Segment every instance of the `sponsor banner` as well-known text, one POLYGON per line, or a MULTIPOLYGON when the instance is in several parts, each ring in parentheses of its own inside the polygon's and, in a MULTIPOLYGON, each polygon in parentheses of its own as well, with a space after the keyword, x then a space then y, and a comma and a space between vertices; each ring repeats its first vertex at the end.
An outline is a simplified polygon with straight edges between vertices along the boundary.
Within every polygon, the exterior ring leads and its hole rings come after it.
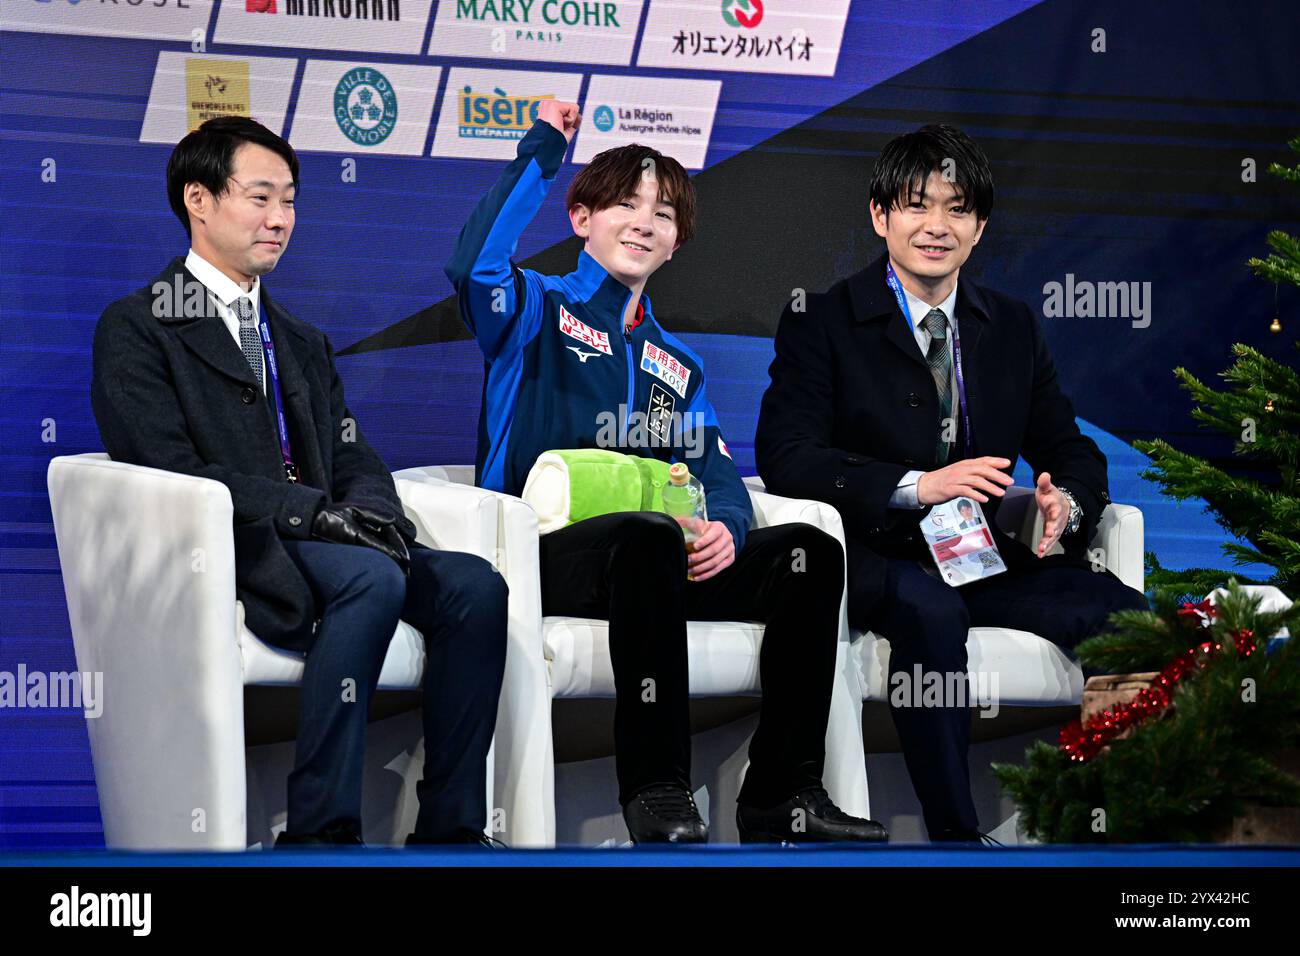
POLYGON ((685 398, 691 370, 666 351, 646 340, 641 359, 640 368, 657 377, 667 384, 683 398, 685 398))
POLYGON ((561 332, 579 341, 608 355, 612 355, 612 351, 609 336, 606 332, 592 328, 571 314, 562 304, 559 310, 559 328, 561 332))
POLYGON ((428 50, 429 55, 471 57, 499 60, 523 60, 623 65, 630 64, 644 0, 441 0, 428 50))
POLYGON ((850 4, 849 0, 704 0, 652 0, 637 61, 637 65, 698 70, 713 70, 834 76, 850 4))
POLYGON ((0 13, 0 29, 19 31, 81 35, 96 35, 191 42, 205 38, 213 7, 211 0, 53 0, 4 0, 0 13))
POLYGON ((282 132, 291 93, 297 62, 294 58, 223 56, 163 51, 159 54, 140 138, 141 142, 174 144, 209 118, 224 115, 250 116, 277 133, 282 132))
POLYGON ((582 111, 584 118, 577 134, 573 162, 583 164, 605 149, 635 142, 652 146, 673 157, 689 169, 701 169, 704 164, 721 87, 721 81, 650 78, 643 76, 595 76, 591 77, 582 111))
POLYGON ((454 68, 450 72, 430 155, 441 156, 509 160, 514 158, 518 141, 524 136, 535 121, 539 104, 546 99, 577 102, 582 79, 580 74, 454 68))
POLYGON ((223 43, 366 52, 419 54, 433 0, 224 0, 219 13, 214 42, 223 43))
POLYGON ((306 65, 289 138, 296 149, 335 152, 422 155, 442 68, 392 64, 361 64, 351 61, 309 60, 306 65))

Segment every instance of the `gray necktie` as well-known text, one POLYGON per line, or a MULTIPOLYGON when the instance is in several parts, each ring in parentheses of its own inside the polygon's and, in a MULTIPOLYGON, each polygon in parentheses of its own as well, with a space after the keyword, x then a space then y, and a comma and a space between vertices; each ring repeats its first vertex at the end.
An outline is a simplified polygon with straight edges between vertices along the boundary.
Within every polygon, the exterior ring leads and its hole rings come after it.
POLYGON ((241 296, 235 300, 234 306, 239 319, 239 333, 241 349, 256 377, 259 385, 263 387, 263 352, 253 304, 247 297, 241 296))
POLYGON ((935 307, 922 319, 922 326, 931 336, 926 358, 936 386, 941 418, 940 431, 936 445, 937 458, 941 465, 946 463, 951 445, 943 436, 951 420, 952 412, 952 361, 948 341, 947 319, 943 311, 935 307))

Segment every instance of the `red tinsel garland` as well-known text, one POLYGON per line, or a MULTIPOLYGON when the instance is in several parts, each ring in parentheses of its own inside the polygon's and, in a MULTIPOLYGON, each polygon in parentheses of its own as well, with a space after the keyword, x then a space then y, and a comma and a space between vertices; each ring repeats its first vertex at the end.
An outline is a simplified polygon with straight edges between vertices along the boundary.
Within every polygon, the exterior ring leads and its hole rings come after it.
MULTIPOLYGON (((1188 675, 1206 664, 1211 656, 1221 650, 1223 645, 1217 642, 1205 641, 1181 654, 1168 664, 1147 688, 1140 691, 1131 702, 1121 704, 1093 715, 1084 726, 1075 720, 1061 730, 1058 747, 1074 762, 1084 762, 1096 756, 1118 736, 1133 726, 1166 710, 1172 699, 1174 687, 1188 675)), ((1207 624, 1217 615, 1215 609, 1207 600, 1194 604, 1183 604, 1178 613, 1189 618, 1199 618, 1207 624)), ((1257 649, 1252 629, 1242 629, 1231 633, 1238 656, 1249 656, 1257 649)))

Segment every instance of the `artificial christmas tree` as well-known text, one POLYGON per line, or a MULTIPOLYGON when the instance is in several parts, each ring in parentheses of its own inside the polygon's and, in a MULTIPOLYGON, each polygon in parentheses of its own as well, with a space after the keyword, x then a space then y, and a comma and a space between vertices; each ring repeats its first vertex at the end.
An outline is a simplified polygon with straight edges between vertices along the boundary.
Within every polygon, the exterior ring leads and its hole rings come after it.
POLYGON ((1300 744, 1300 670, 1295 641, 1267 636, 1300 625, 1300 603, 1272 613, 1259 610, 1260 598, 1233 582, 1215 603, 1179 604, 1166 594, 1158 595, 1155 611, 1122 611, 1112 618, 1117 630, 1081 643, 1077 652, 1085 666, 1127 671, 1158 670, 1160 675, 1130 705, 1119 705, 1062 729, 1057 746, 1040 741, 1028 751, 1026 766, 995 765, 995 775, 1020 808, 1020 828, 1030 837, 1048 842, 1204 842, 1221 838, 1251 802, 1276 806, 1300 806, 1300 781, 1279 767, 1281 755, 1300 744))
MULTIPOLYGON (((1225 554, 1239 563, 1257 562, 1273 567, 1274 573, 1266 582, 1293 596, 1300 594, 1300 489, 1297 485, 1297 467, 1300 462, 1300 379, 1295 370, 1240 342, 1232 347, 1235 364, 1221 375, 1229 387, 1216 391, 1180 367, 1174 372, 1197 405, 1191 414, 1198 422, 1234 439, 1233 451, 1246 467, 1268 476, 1263 479, 1231 474, 1198 457, 1181 452, 1162 440, 1134 441, 1134 446, 1151 457, 1154 466, 1142 475, 1159 483, 1164 494, 1179 500, 1202 498, 1221 526, 1248 544, 1223 544, 1225 554)), ((1250 258, 1246 264, 1258 275, 1276 282, 1300 286, 1300 239, 1281 231, 1272 231, 1267 240, 1274 252, 1264 259, 1250 258)), ((1148 554, 1148 587, 1202 595, 1226 582, 1227 573, 1216 569, 1169 570, 1161 567, 1154 554, 1148 554)), ((1300 165, 1288 167, 1273 163, 1268 171, 1286 181, 1300 183, 1300 165)), ((1287 145, 1300 154, 1300 136, 1287 145)))
MULTIPOLYGON (((1050 842, 1295 841, 1300 830, 1300 670, 1295 641, 1275 636, 1300 624, 1300 602, 1280 610, 1262 610, 1260 589, 1243 589, 1234 574, 1218 569, 1169 570, 1149 553, 1147 581, 1155 610, 1121 612, 1111 617, 1113 631, 1081 643, 1076 651, 1083 666, 1121 676, 1089 686, 1092 694, 1082 719, 1063 728, 1056 747, 1041 741, 1029 750, 1025 766, 995 765, 997 778, 1019 806, 1021 828, 1029 837, 1050 842), (1228 583, 1215 602, 1187 597, 1206 595, 1228 583)), ((1234 474, 1159 440, 1133 442, 1153 460, 1145 475, 1176 500, 1203 499, 1222 527, 1245 543, 1225 543, 1224 553, 1238 563, 1261 563, 1274 569, 1266 582, 1293 596, 1300 594, 1300 427, 1300 377, 1293 369, 1239 343, 1223 391, 1211 388, 1180 367, 1174 371, 1195 402, 1194 419, 1233 439, 1233 452, 1244 468, 1234 474)), ((1246 263, 1259 276, 1300 286, 1300 240, 1276 230, 1267 236, 1273 254, 1246 263)), ((1300 184, 1300 168, 1271 164, 1270 173, 1300 184)), ((1300 137, 1287 144, 1300 154, 1300 137)), ((1280 317, 1269 328, 1281 331, 1280 317)))

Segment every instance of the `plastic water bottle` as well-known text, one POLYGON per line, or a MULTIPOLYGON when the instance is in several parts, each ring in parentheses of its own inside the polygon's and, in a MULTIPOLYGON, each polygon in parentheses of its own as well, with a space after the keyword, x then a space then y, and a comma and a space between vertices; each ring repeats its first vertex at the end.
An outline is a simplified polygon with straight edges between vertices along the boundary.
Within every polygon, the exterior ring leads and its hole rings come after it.
POLYGON ((697 524, 692 519, 707 521, 707 514, 704 488, 700 481, 691 475, 686 465, 680 462, 672 465, 669 470, 669 484, 664 487, 662 494, 663 505, 665 513, 674 518, 683 528, 686 543, 688 547, 700 536, 693 526, 697 524))

